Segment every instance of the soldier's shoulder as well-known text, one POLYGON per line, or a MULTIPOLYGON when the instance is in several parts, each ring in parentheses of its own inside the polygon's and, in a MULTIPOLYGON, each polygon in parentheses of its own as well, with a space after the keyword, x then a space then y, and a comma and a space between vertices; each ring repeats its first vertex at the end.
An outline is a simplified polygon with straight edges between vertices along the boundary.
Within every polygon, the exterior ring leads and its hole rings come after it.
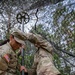
POLYGON ((5 45, 0 46, 0 50, 6 51, 10 49, 8 45, 7 44, 3 44, 5 45))
POLYGON ((10 48, 7 44, 3 44, 5 45, 0 46, 0 55, 3 56, 6 54, 11 54, 11 52, 10 48))

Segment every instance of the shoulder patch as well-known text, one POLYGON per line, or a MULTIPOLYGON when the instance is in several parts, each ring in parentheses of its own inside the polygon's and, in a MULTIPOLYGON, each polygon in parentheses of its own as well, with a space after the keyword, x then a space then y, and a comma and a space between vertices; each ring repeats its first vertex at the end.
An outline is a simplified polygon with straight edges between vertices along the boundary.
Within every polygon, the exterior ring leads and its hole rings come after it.
POLYGON ((10 58, 8 54, 6 54, 3 56, 7 63, 8 62, 9 63, 10 62, 10 58))

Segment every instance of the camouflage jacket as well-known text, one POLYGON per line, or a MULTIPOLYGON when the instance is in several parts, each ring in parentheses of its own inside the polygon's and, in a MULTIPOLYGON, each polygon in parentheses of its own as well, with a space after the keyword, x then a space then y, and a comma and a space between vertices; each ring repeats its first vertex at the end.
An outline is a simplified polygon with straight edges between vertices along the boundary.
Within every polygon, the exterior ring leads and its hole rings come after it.
POLYGON ((18 60, 17 60, 17 57, 15 53, 11 47, 9 43, 7 43, 1 46, 0 46, 0 75, 16 75, 16 69, 18 64, 18 60), (6 56, 6 58, 8 59, 8 63, 4 57, 6 56), (7 55, 9 55, 7 56, 7 55), (9 56, 9 57, 8 57, 9 56))
POLYGON ((32 68, 28 73, 30 74, 28 75, 56 75, 60 74, 60 73, 56 67, 54 66, 53 61, 52 51, 53 49, 52 45, 40 35, 36 34, 28 33, 30 34, 25 34, 25 37, 27 37, 27 41, 28 40, 36 46, 37 50, 34 57, 34 62, 32 68))

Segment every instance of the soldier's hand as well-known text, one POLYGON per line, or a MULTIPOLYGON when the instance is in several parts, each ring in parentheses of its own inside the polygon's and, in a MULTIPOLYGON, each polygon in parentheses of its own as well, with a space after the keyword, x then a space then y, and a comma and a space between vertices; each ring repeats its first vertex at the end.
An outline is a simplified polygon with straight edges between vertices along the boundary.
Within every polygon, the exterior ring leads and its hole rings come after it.
POLYGON ((27 69, 23 66, 20 67, 20 72, 24 70, 24 72, 27 72, 27 69))
POLYGON ((22 44, 21 48, 27 48, 25 47, 27 46, 22 44))

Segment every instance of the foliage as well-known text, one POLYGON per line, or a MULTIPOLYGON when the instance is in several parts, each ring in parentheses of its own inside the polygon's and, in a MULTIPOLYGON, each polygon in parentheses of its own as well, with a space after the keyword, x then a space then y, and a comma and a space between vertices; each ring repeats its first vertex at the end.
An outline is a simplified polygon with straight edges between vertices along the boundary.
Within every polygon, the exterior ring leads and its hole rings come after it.
MULTIPOLYGON (((75 52, 74 48, 75 50, 75 41, 74 43, 75 38, 74 40, 75 35, 74 37, 75 31, 75 20, 74 22, 75 16, 75 10, 73 9, 73 5, 70 6, 66 6, 62 8, 57 8, 53 15, 53 23, 54 29, 53 27, 54 32, 54 36, 56 37, 54 37, 59 46, 63 49, 68 51, 69 52, 70 52, 74 54, 75 52)), ((74 67, 70 65, 69 64, 64 62, 65 65, 63 71, 59 70, 64 73, 61 74, 64 75, 71 75, 71 71, 73 71, 70 69, 74 67)), ((65 54, 63 54, 64 58, 65 56, 67 60, 68 59, 71 63, 73 61, 74 63, 74 60, 69 60, 70 58, 73 59, 73 57, 71 57, 65 54)), ((62 3, 61 6, 63 6, 62 3)))

